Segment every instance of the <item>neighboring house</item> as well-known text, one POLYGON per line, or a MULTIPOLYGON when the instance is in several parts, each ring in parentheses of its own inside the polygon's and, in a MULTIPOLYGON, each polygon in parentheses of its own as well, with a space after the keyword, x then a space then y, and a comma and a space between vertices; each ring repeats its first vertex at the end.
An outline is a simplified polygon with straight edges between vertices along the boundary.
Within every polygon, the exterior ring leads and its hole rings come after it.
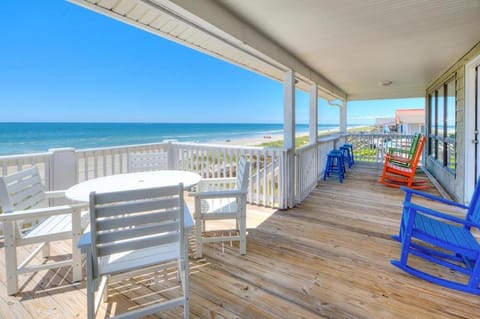
POLYGON ((377 130, 387 133, 391 132, 396 131, 395 120, 394 118, 386 117, 382 117, 380 118, 376 118, 375 122, 375 126, 377 129, 377 130))
POLYGON ((418 133, 424 133, 425 129, 425 113, 424 109, 397 109, 395 113, 395 123, 397 127, 397 132, 403 134, 408 135, 412 135, 418 133))

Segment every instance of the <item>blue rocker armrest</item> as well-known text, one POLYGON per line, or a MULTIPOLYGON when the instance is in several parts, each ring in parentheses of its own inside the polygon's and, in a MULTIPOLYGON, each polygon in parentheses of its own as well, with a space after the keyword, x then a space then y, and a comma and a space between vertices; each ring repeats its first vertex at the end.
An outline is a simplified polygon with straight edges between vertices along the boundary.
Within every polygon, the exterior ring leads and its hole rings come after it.
POLYGON ((437 196, 433 195, 420 191, 408 188, 402 185, 401 189, 407 194, 405 195, 411 194, 426 198, 435 201, 440 202, 447 205, 458 207, 464 209, 468 209, 469 207, 467 206, 454 201, 450 200, 437 196))
POLYGON ((434 216, 434 217, 450 221, 459 224, 469 227, 473 227, 479 229, 480 229, 480 224, 470 221, 463 219, 437 211, 431 209, 414 203, 409 202, 405 202, 403 207, 412 209, 416 212, 427 215, 434 216))

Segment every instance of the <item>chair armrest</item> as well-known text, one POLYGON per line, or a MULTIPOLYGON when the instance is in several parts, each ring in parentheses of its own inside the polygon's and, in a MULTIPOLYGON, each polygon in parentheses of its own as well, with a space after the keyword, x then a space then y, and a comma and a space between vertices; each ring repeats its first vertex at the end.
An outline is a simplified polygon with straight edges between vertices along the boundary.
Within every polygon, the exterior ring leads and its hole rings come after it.
POLYGON ((246 194, 240 190, 233 190, 213 191, 198 192, 196 193, 191 193, 188 195, 202 199, 213 198, 224 198, 235 197, 240 196, 246 194))
POLYGON ((80 239, 77 244, 77 248, 79 248, 80 249, 82 253, 87 253, 87 252, 91 247, 91 236, 90 232, 85 232, 80 239))
POLYGON ((64 205, 52 207, 45 208, 41 208, 25 210, 9 212, 0 214, 0 221, 5 222, 10 222, 18 220, 54 216, 54 215, 71 214, 75 212, 80 213, 80 210, 88 206, 84 203, 82 204, 64 205))
POLYGON ((385 161, 390 161, 399 162, 405 164, 409 164, 411 163, 411 159, 405 157, 397 156, 396 156, 392 154, 386 154, 385 159, 385 161))
POLYGON ((203 184, 214 184, 223 183, 236 182, 236 178, 235 177, 232 177, 228 178, 209 178, 203 179, 198 183, 203 184))
POLYGON ((58 190, 54 191, 48 191, 44 192, 47 198, 65 198, 65 190, 58 190))
POLYGON ((429 215, 442 219, 467 226, 474 227, 478 229, 480 229, 480 224, 462 219, 454 216, 450 215, 437 211, 431 209, 414 203, 408 202, 404 204, 404 207, 413 209, 417 212, 421 212, 421 213, 429 215))
POLYGON ((438 196, 433 195, 420 191, 408 188, 402 185, 401 189, 407 194, 405 195, 411 194, 425 198, 435 201, 440 202, 447 205, 458 207, 464 209, 468 209, 469 207, 467 206, 454 201, 449 200, 438 196))

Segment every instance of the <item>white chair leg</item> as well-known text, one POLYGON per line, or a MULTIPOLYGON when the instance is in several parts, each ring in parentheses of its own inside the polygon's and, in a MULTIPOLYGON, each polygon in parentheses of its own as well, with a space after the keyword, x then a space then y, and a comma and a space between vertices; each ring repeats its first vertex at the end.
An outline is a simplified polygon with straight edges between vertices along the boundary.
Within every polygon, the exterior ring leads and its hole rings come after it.
POLYGON ((104 285, 102 291, 102 300, 104 303, 108 302, 109 278, 109 276, 105 276, 104 279, 104 285))
POLYGON ((15 226, 11 223, 5 223, 4 226, 5 257, 5 266, 7 285, 7 294, 12 295, 16 294, 18 290, 18 279, 17 266, 18 262, 15 242, 15 226))
POLYGON ((182 281, 183 288, 183 292, 185 297, 184 304, 184 319, 188 319, 189 317, 189 262, 187 240, 185 240, 185 250, 186 248, 185 258, 183 261, 183 283, 182 281))
POLYGON ((87 311, 88 319, 94 319, 95 317, 95 294, 93 290, 91 289, 89 289, 89 285, 87 283, 87 311))
POLYGON ((73 267, 72 265, 73 271, 73 282, 77 282, 83 280, 82 269, 82 256, 81 251, 76 247, 81 237, 82 232, 81 227, 80 214, 81 213, 77 212, 72 215, 72 257, 73 267))
POLYGON ((246 253, 246 212, 244 211, 241 212, 240 221, 239 233, 240 239, 240 244, 239 242, 240 249, 240 253, 241 255, 245 255, 246 253))
POLYGON ((49 255, 50 257, 50 243, 48 242, 44 244, 42 248, 42 257, 47 258, 49 255))
POLYGON ((195 242, 196 248, 196 253, 195 257, 197 258, 201 258, 203 256, 202 245, 202 233, 204 226, 203 221, 198 215, 195 217, 196 221, 196 225, 195 234, 196 238, 195 242))

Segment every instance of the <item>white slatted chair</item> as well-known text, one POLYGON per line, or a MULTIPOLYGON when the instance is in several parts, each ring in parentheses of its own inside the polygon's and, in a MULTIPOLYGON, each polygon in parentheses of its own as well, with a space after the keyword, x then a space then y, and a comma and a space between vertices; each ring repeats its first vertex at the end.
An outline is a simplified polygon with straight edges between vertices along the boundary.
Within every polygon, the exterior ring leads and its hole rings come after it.
POLYGON ((181 282, 183 296, 174 299, 158 301, 157 303, 119 314, 113 318, 136 318, 180 306, 184 307, 184 318, 189 318, 189 304, 188 259, 187 234, 193 225, 190 214, 184 203, 183 194, 183 184, 173 186, 98 194, 90 193, 90 214, 91 232, 84 235, 79 245, 83 252, 87 254, 87 291, 88 319, 95 318, 102 295, 105 301, 109 282, 124 280, 145 272, 150 272, 162 265, 171 267, 173 262, 178 262, 178 278, 181 282))
POLYGON ((141 172, 159 170, 164 170, 168 169, 168 152, 151 152, 149 153, 130 153, 128 156, 128 170, 130 173, 137 172, 141 172))
POLYGON ((198 192, 189 194, 195 197, 195 211, 194 215, 196 227, 196 258, 201 258, 203 254, 202 247, 202 243, 225 241, 239 241, 240 253, 242 255, 246 254, 246 199, 248 190, 250 171, 250 163, 242 156, 237 166, 236 178, 214 178, 201 180, 197 188, 198 192), (228 220, 232 219, 236 221, 236 232, 239 235, 232 235, 228 232, 219 236, 205 236, 207 231, 206 226, 206 222, 210 220, 228 220))
POLYGON ((26 273, 67 266, 73 266, 73 282, 82 280, 81 253, 77 247, 77 243, 81 236, 83 230, 88 224, 88 218, 82 225, 81 218, 81 208, 87 208, 87 204, 77 204, 48 207, 48 198, 57 198, 62 197, 64 191, 45 192, 37 168, 33 167, 7 176, 0 177, 0 199, 3 212, 0 216, 4 232, 7 291, 8 295, 12 295, 18 293, 18 275, 26 273), (68 239, 72 240, 72 259, 58 262, 36 263, 31 265, 38 253, 42 252, 44 257, 50 256, 50 242, 68 239), (16 248, 32 244, 37 246, 29 256, 19 263, 16 248))

